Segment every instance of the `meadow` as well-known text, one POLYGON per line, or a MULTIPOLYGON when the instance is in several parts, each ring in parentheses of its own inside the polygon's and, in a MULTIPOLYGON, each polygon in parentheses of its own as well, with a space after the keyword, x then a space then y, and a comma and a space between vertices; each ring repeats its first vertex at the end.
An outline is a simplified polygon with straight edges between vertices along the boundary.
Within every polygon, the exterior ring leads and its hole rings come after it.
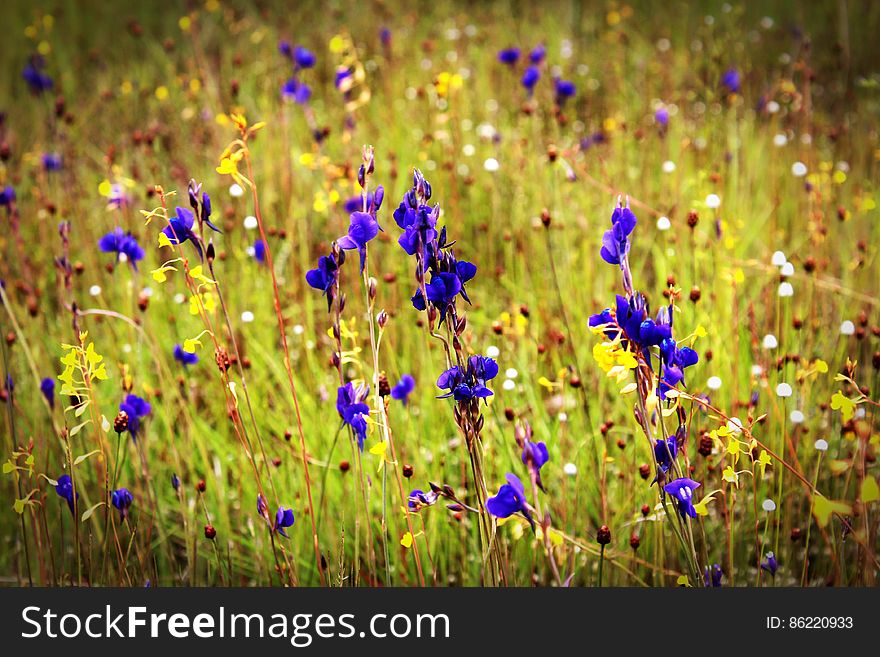
POLYGON ((0 430, 0 583, 6 586, 875 586, 878 573, 880 407, 880 228, 877 211, 880 5, 842 0, 810 3, 496 2, 206 2, 175 3, 9 2, 0 11, 9 31, 0 50, 0 367, 3 373, 0 430))

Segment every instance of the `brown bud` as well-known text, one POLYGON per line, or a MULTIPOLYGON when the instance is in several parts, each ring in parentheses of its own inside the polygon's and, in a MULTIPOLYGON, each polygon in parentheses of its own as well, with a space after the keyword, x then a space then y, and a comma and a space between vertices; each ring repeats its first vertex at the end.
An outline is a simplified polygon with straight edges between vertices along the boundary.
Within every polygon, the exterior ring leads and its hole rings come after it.
POLYGON ((210 540, 214 540, 216 536, 216 530, 211 524, 207 524, 204 529, 204 533, 206 538, 210 540))
POLYGON ((694 210, 688 211, 687 222, 688 226, 692 229, 696 227, 699 221, 699 214, 694 210))
POLYGON ((552 219, 551 215, 548 209, 544 208, 541 212, 541 221, 543 225, 547 228, 551 225, 552 219))
POLYGON ((204 479, 200 479, 197 484, 196 488, 199 493, 204 493, 206 489, 206 483, 204 479))
POLYGON ((573 375, 569 380, 570 386, 574 388, 580 388, 582 384, 581 380, 577 375, 573 375))
POLYGON ((378 392, 381 397, 385 397, 389 395, 391 391, 389 382, 386 374, 384 371, 379 374, 378 381, 378 392))
POLYGON ((700 438, 699 444, 698 451, 702 456, 707 457, 711 454, 714 446, 712 438, 707 434, 703 434, 700 438))
POLYGON ((642 479, 647 479, 650 474, 650 465, 646 463, 639 466, 639 473, 642 479))
POLYGON ((801 529, 798 527, 794 527, 791 531, 790 537, 792 542, 796 542, 800 540, 802 533, 801 529))
POLYGON ((340 471, 344 473, 348 472, 350 468, 350 463, 346 460, 344 460, 339 463, 339 467, 340 471))
POLYGON ((637 550, 640 545, 640 539, 637 533, 632 533, 631 537, 629 542, 632 549, 637 550))
POLYGON ((515 412, 513 408, 507 407, 504 412, 505 416, 507 420, 512 422, 515 418, 516 417, 515 412))
POLYGON ((114 420, 114 430, 118 435, 126 431, 128 427, 129 419, 127 412, 120 410, 114 420))
POLYGON ((405 478, 411 478, 414 473, 414 467, 410 464, 404 464, 402 469, 402 473, 405 478))
POLYGON ((691 289, 689 297, 691 301, 695 303, 699 301, 701 297, 701 292, 699 286, 695 286, 691 289))
POLYGON ((558 157, 558 150, 556 146, 552 144, 548 146, 547 152, 548 160, 552 163, 556 161, 558 157))
POLYGON ((598 529, 596 537, 597 543, 604 546, 611 542, 611 531, 607 525, 603 525, 598 529))
POLYGON ((227 372, 231 366, 231 361, 228 352, 222 347, 218 346, 215 352, 215 357, 216 363, 221 372, 227 372))

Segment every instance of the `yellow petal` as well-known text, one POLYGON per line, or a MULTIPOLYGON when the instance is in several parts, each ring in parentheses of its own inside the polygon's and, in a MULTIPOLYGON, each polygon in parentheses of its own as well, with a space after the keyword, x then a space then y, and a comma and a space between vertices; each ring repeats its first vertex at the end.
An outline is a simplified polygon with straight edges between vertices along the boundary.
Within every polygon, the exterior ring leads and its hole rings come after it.
POLYGON ((411 548, 414 540, 413 536, 411 532, 406 532, 402 537, 400 541, 400 545, 401 545, 405 548, 411 548))

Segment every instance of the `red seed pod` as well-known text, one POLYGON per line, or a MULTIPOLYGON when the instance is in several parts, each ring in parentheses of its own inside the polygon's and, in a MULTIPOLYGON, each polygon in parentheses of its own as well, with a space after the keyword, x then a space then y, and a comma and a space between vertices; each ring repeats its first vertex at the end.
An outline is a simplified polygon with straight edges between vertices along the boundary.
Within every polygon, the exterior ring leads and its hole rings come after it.
POLYGON ((350 464, 348 460, 344 460, 339 463, 339 467, 340 471, 344 473, 348 472, 350 468, 350 464))
POLYGON ((640 545, 640 538, 637 533, 633 533, 630 538, 629 544, 633 550, 637 550, 640 545))
POLYGON ((217 533, 215 528, 211 524, 207 524, 204 529, 204 533, 206 538, 210 540, 214 540, 217 533))
POLYGON ((206 483, 204 479, 200 479, 197 484, 196 488, 199 493, 204 493, 206 490, 206 483))
POLYGON ((611 541, 611 531, 607 525, 603 525, 598 529, 596 538, 597 542, 601 545, 608 545, 611 541))

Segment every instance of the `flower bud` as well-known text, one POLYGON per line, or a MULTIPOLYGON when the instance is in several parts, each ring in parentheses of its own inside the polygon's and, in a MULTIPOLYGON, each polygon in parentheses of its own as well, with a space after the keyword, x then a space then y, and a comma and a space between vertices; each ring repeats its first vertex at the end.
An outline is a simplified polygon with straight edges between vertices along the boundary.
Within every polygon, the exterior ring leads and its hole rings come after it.
POLYGON ((211 524, 207 524, 204 529, 204 533, 206 538, 210 540, 214 540, 216 536, 216 530, 211 524))
POLYGON ((127 412, 120 410, 114 420, 113 427, 114 425, 114 430, 117 434, 121 434, 127 430, 129 422, 129 417, 127 412))
POLYGON ((633 533, 630 538, 630 546, 633 550, 637 550, 640 545, 640 538, 637 533, 633 533))
POLYGON ((197 484, 196 488, 199 493, 204 493, 206 489, 206 483, 204 479, 200 479, 197 484))
POLYGON ((605 546, 611 542, 611 531, 607 525, 602 525, 597 532, 596 539, 598 544, 605 546))

